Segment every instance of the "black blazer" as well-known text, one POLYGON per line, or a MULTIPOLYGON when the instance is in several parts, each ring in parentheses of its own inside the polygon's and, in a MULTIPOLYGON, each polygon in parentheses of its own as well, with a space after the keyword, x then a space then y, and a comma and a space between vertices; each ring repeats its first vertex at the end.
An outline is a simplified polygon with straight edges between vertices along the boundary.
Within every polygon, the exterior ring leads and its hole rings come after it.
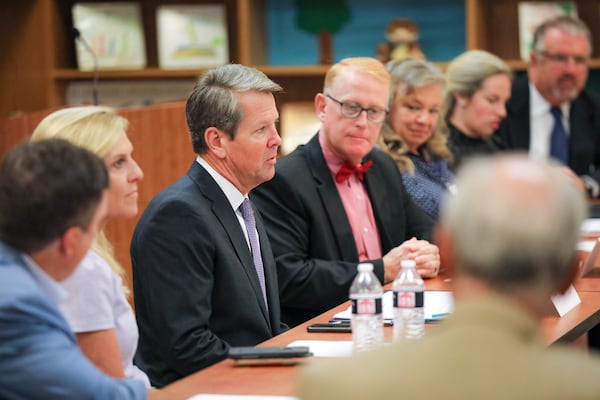
MULTIPOLYGON (((358 255, 350 224, 316 135, 306 145, 300 147, 277 163, 275 177, 253 190, 251 197, 263 216, 277 263, 283 322, 294 326, 349 299, 349 288, 356 273, 358 255)), ((433 222, 411 199, 405 189, 398 168, 389 156, 378 150, 373 150, 364 159, 373 161, 373 165, 365 176, 365 185, 372 204, 376 223, 379 232, 383 254, 412 237, 430 240, 433 222)), ((376 275, 383 281, 383 261, 379 259, 372 261, 376 275)))
MULTIPOLYGON (((600 98, 591 92, 584 90, 571 104, 569 115, 570 132, 569 137, 569 167, 578 175, 587 175, 600 183, 600 98)), ((509 149, 520 149, 528 151, 530 144, 530 124, 529 81, 525 75, 515 80, 512 90, 511 98, 507 104, 507 117, 502 122, 497 134, 501 136, 509 149)))
POLYGON ((194 162, 186 175, 157 195, 150 203, 138 222, 131 243, 134 296, 140 336, 135 363, 148 374, 153 385, 160 387, 219 361, 226 357, 230 346, 255 345, 285 330, 286 326, 281 324, 277 277, 271 248, 259 213, 255 212, 264 266, 269 309, 267 313, 251 254, 237 218, 222 190, 203 167, 194 162))

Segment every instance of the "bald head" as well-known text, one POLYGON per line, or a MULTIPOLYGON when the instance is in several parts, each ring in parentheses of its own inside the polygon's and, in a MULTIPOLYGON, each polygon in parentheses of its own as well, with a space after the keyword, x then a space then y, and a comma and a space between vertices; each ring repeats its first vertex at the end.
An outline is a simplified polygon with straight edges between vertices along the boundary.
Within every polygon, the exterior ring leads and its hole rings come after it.
POLYGON ((513 154, 474 160, 460 170, 457 179, 458 194, 448 199, 443 208, 441 221, 448 231, 452 241, 456 267, 459 273, 483 280, 499 291, 508 293, 522 289, 527 291, 550 292, 555 291, 569 274, 581 223, 586 214, 585 199, 566 174, 558 167, 543 161, 533 161, 526 156, 513 154))

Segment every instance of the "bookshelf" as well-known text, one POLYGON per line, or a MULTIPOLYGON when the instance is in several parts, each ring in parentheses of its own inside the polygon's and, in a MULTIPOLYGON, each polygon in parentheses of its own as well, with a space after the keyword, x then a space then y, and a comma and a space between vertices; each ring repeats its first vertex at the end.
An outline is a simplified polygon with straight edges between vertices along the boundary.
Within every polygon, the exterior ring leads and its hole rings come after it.
MULTIPOLYGON (((65 105, 66 86, 71 82, 92 81, 93 71, 78 71, 72 34, 71 7, 76 2, 95 2, 100 0, 23 0, 0 2, 0 51, 3 56, 0 62, 0 83, 4 89, 0 92, 0 118, 20 112, 27 112, 65 105)), ((101 81, 187 80, 191 82, 201 73, 203 69, 164 70, 159 68, 156 40, 156 10, 158 6, 169 4, 222 4, 226 6, 230 61, 259 68, 284 87, 285 92, 277 97, 280 105, 289 101, 311 101, 322 86, 322 80, 328 65, 286 66, 268 66, 267 14, 268 0, 137 0, 141 7, 146 48, 147 68, 139 70, 102 70, 100 75, 101 81)), ((485 49, 503 57, 515 71, 523 71, 527 65, 519 58, 517 6, 520 0, 489 1, 485 0, 464 0, 466 31, 466 49, 485 49)), ((600 37, 600 0, 576 0, 579 15, 589 26, 595 39, 600 37)), ((595 41, 593 52, 595 58, 591 60, 591 69, 600 69, 600 41, 595 41)), ((413 2, 407 2, 406 7, 420 7, 413 2)), ((394 7, 401 7, 401 1, 394 7)))
MULTIPOLYGON (((521 0, 505 0, 499 1, 477 0, 465 0, 467 32, 467 49, 481 49, 489 51, 504 59, 510 67, 517 71, 526 69, 526 62, 521 60, 519 52, 518 23, 518 5, 521 0)), ((583 20, 591 30, 593 39, 600 38, 600 0, 572 0, 576 4, 579 18, 583 20)), ((593 58, 590 62, 591 69, 600 69, 600 41, 594 40, 592 52, 593 58)))

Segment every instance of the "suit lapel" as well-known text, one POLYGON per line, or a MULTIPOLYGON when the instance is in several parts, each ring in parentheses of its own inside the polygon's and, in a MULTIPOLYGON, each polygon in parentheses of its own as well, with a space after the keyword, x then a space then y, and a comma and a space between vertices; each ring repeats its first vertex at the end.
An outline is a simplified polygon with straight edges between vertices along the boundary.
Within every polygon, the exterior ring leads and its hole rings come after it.
POLYGON ((511 99, 507 105, 508 113, 513 117, 508 119, 513 125, 509 127, 511 137, 509 138, 510 142, 508 145, 513 148, 523 149, 528 150, 530 143, 530 124, 529 87, 527 79, 521 79, 514 87, 511 99))
POLYGON ((358 255, 351 227, 342 202, 324 157, 316 134, 306 146, 308 162, 308 165, 317 185, 317 191, 320 197, 322 206, 326 213, 337 244, 341 260, 358 260, 358 255))
MULTIPOLYGON (((223 229, 227 234, 244 272, 250 283, 255 293, 256 300, 259 304, 266 321, 270 325, 269 318, 269 314, 264 303, 262 292, 250 250, 239 222, 236 215, 224 193, 207 171, 195 161, 188 173, 190 177, 199 188, 206 198, 210 200, 212 204, 212 210, 215 216, 219 221, 223 229)), ((261 252, 263 252, 263 241, 269 239, 264 235, 260 236, 261 246, 261 252)), ((255 209, 255 216, 257 212, 255 209)))
POLYGON ((569 115, 570 134, 569 135, 569 163, 572 169, 578 174, 590 174, 589 168, 590 160, 594 160, 594 153, 596 148, 595 137, 596 134, 593 129, 593 115, 585 105, 584 101, 580 96, 572 103, 569 115))

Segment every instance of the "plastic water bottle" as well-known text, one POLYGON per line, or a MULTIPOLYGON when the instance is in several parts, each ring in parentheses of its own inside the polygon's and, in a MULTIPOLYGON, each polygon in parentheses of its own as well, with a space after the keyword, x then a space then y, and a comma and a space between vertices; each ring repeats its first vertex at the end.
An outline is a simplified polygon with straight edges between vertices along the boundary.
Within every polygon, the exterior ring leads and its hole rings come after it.
POLYGON ((358 266, 358 272, 351 286, 349 295, 352 305, 352 316, 351 321, 353 348, 353 352, 357 352, 366 351, 382 345, 384 340, 383 329, 382 303, 383 289, 378 279, 373 272, 373 265, 369 263, 360 263, 358 266))
POLYGON ((394 326, 394 340, 413 339, 417 339, 423 337, 425 325, 424 316, 424 282, 418 274, 416 270, 416 264, 414 260, 403 260, 401 263, 401 269, 393 284, 394 326))

